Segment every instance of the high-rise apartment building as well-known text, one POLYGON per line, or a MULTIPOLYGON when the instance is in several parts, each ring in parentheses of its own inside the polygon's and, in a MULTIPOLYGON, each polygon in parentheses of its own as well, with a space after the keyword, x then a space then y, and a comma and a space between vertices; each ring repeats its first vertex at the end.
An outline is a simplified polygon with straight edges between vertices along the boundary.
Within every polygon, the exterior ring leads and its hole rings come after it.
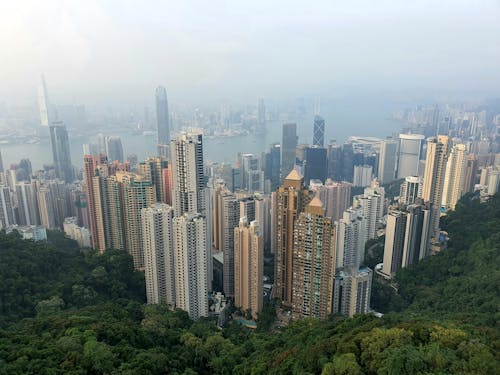
POLYGON ((380 152, 378 168, 378 177, 379 181, 383 184, 391 182, 395 179, 395 176, 397 164, 397 155, 398 143, 394 140, 383 140, 380 145, 380 152))
POLYGON ((188 312, 190 318, 195 319, 208 316, 208 295, 209 287, 208 282, 209 278, 207 258, 208 260, 207 228, 206 219, 201 215, 197 213, 186 213, 181 216, 173 218, 173 234, 175 274, 176 298, 176 307, 188 312))
POLYGON ((363 214, 362 210, 358 210, 350 208, 344 212, 343 217, 335 223, 336 231, 336 268, 350 268, 357 269, 361 263, 363 261, 366 241, 366 220, 363 214))
POLYGON ((260 231, 258 221, 252 221, 249 225, 246 217, 241 217, 239 224, 234 230, 234 290, 235 306, 239 308, 243 311, 250 310, 255 319, 261 311, 263 304, 263 276, 264 254, 264 241, 260 231))
POLYGON ((333 306, 332 313, 351 317, 357 314, 363 314, 369 312, 370 306, 372 279, 373 273, 371 269, 367 268, 362 268, 358 270, 353 270, 350 272, 341 271, 335 276, 333 300, 332 306, 333 306))
POLYGON ((306 207, 304 212, 300 213, 295 223, 294 232, 292 297, 292 314, 293 318, 312 317, 325 319, 331 312, 333 289, 333 277, 335 270, 335 252, 332 221, 325 216, 323 204, 317 196, 306 207))
POLYGON ((53 122, 50 127, 51 142, 54 166, 57 178, 64 180, 66 182, 73 182, 74 178, 74 173, 70 154, 69 141, 67 131, 65 125, 61 122, 53 122))
POLYGON ((466 176, 467 162, 467 150, 465 144, 455 144, 452 148, 447 161, 443 190, 442 200, 441 204, 444 208, 454 210, 456 204, 465 192, 464 191, 464 181, 466 176))
POLYGON ((220 198, 218 203, 219 207, 220 235, 220 249, 223 253, 223 270, 223 286, 224 294, 229 297, 233 297, 235 292, 234 291, 234 269, 235 265, 234 260, 234 228, 238 226, 240 217, 239 210, 239 203, 235 196, 227 190, 226 190, 220 194, 220 198))
POLYGON ((147 301, 150 305, 165 302, 174 308, 176 301, 175 276, 173 230, 173 209, 165 203, 157 203, 151 207, 142 209, 141 214, 142 235, 144 251, 146 288, 147 301))
POLYGON ((294 168, 296 159, 296 151, 298 138, 297 137, 297 125, 294 123, 287 123, 283 125, 282 131, 281 154, 281 179, 284 180, 294 168))
POLYGON ((241 171, 240 174, 242 178, 241 187, 249 192, 259 191, 262 192, 264 191, 264 172, 261 168, 261 164, 260 159, 253 154, 240 154, 240 167, 241 171))
POLYGON ((369 186, 373 177, 373 167, 370 165, 365 165, 356 165, 354 166, 353 181, 353 186, 362 187, 364 187, 369 186))
POLYGON ((353 208, 362 210, 361 211, 366 220, 366 240, 372 239, 377 237, 377 226, 382 221, 384 214, 385 192, 384 188, 379 186, 375 179, 370 187, 364 188, 364 194, 353 197, 353 208))
POLYGON ((478 168, 478 160, 476 154, 468 154, 465 170, 465 175, 462 189, 463 193, 468 193, 473 192, 477 180, 478 168))
POLYGON ((400 192, 399 203, 406 205, 414 204, 418 198, 422 198, 423 184, 423 178, 419 176, 407 176, 403 182, 400 187, 400 192))
POLYGON ((89 224, 91 235, 92 248, 103 252, 106 248, 102 218, 102 214, 99 189, 98 180, 99 166, 104 164, 107 168, 107 161, 106 156, 102 158, 94 155, 84 155, 84 176, 86 187, 88 208, 89 220, 89 224))
POLYGON ((125 238, 125 248, 128 253, 132 255, 135 269, 144 270, 144 252, 142 240, 142 228, 140 216, 141 210, 150 206, 155 202, 155 198, 154 189, 150 181, 142 176, 130 173, 121 172, 116 174, 117 181, 121 184, 123 209, 122 207, 123 221, 123 227, 125 238))
POLYGON ((16 224, 15 221, 12 200, 9 187, 2 185, 0 187, 0 229, 3 229, 11 225, 16 224))
POLYGON ((173 182, 172 194, 173 206, 175 212, 175 216, 181 216, 185 213, 197 213, 205 214, 206 204, 206 186, 204 173, 202 135, 200 134, 182 133, 171 143, 172 178, 173 182))
POLYGON ((436 138, 431 138, 427 143, 427 151, 422 196, 423 200, 430 203, 430 209, 431 213, 430 222, 431 222, 430 233, 431 238, 437 240, 439 236, 439 227, 440 211, 442 200, 446 168, 450 147, 450 138, 447 136, 439 136, 436 138))
POLYGON ((23 225, 40 225, 40 222, 38 206, 36 188, 34 183, 28 182, 18 182, 16 188, 17 204, 17 208, 19 220, 18 224, 23 225))
POLYGON ((389 210, 387 217, 386 234, 385 238, 383 264, 382 271, 388 278, 392 278, 396 272, 401 268, 405 238, 407 219, 407 215, 405 212, 398 210, 389 210))
POLYGON ((400 179, 410 176, 419 175, 419 168, 422 146, 424 136, 419 134, 399 134, 399 152, 398 157, 397 178, 400 179))
POLYGON ((326 191, 325 198, 324 202, 326 210, 326 216, 330 218, 334 221, 338 220, 342 217, 344 212, 348 209, 350 205, 351 189, 351 184, 347 182, 334 182, 328 179, 325 184, 324 188, 326 191))
POLYGON ((319 115, 315 115, 314 119, 313 128, 313 145, 322 148, 324 147, 325 125, 325 121, 324 118, 319 115))
POLYGON ((161 86, 157 87, 155 92, 156 106, 158 145, 166 145, 170 144, 170 131, 169 116, 168 103, 166 89, 161 86))
POLYGON ((303 178, 294 168, 285 179, 284 184, 276 191, 276 208, 274 213, 276 222, 275 245, 275 297, 282 301, 286 305, 291 306, 292 300, 293 264, 293 232, 296 219, 313 197, 312 192, 303 186, 303 178))

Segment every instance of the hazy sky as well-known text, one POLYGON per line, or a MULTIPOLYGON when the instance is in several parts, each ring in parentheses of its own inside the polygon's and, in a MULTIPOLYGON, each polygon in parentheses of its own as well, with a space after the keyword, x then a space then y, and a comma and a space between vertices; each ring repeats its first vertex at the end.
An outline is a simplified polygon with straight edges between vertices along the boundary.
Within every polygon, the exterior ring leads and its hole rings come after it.
POLYGON ((308 94, 334 95, 343 91, 370 90, 443 90, 500 92, 500 2, 475 0, 389 1, 256 1, 193 1, 59 0, 1 0, 0 5, 0 99, 10 103, 34 101, 40 73, 45 73, 51 95, 58 104, 77 102, 92 104, 99 102, 149 102, 158 83, 166 86, 170 96, 185 100, 204 100, 234 97, 252 101, 257 97, 298 96, 308 94))

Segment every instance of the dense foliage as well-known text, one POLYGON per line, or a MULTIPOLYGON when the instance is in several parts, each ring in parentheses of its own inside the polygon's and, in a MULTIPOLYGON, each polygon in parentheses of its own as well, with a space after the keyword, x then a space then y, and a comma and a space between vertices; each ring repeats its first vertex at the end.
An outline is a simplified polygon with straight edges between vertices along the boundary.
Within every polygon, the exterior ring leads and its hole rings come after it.
MULTIPOLYGON (((164 306, 144 306, 144 286, 141 274, 134 272, 129 258, 121 252, 109 252, 102 256, 89 251, 80 252, 57 236, 57 246, 23 241, 14 235, 0 234, 0 305, 2 318, 0 332, 0 373, 13 374, 269 374, 488 374, 499 373, 498 289, 499 285, 500 200, 498 196, 486 205, 467 198, 442 222, 450 237, 447 250, 399 273, 396 279, 398 293, 390 286, 381 284, 376 297, 379 311, 394 311, 381 318, 368 315, 347 319, 335 317, 325 322, 305 319, 280 330, 272 330, 273 307, 266 307, 262 324, 254 332, 232 323, 222 331, 208 318, 193 323, 183 311, 171 311, 164 306)), ((370 263, 375 262, 379 250, 375 245, 370 263)))

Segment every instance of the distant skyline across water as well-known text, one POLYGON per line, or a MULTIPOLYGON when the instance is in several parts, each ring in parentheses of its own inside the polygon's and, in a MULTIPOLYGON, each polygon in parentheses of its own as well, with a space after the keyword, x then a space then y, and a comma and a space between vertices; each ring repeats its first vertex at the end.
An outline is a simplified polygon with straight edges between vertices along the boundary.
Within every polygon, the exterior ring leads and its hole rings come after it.
MULTIPOLYGON (((391 113, 402 108, 403 103, 397 103, 381 98, 363 98, 362 101, 351 98, 349 99, 322 101, 321 105, 320 114, 325 120, 325 144, 334 139, 338 142, 343 142, 348 136, 370 136, 384 138, 400 131, 402 124, 391 118, 391 113)), ((315 111, 308 107, 307 112, 299 118, 293 115, 279 121, 268 121, 266 135, 258 135, 254 134, 224 138, 204 138, 204 157, 206 161, 234 163, 238 152, 253 153, 259 154, 268 149, 271 143, 281 143, 281 131, 283 122, 297 122, 299 143, 312 143, 313 121, 315 111)), ((49 138, 44 138, 37 144, 14 144, 0 145, 5 168, 14 163, 18 163, 21 158, 29 158, 35 170, 41 169, 44 164, 52 164, 52 156, 49 138)), ((102 134, 121 136, 124 154, 137 154, 139 161, 156 154, 156 137, 151 135, 133 134, 128 131, 124 132, 110 131, 102 134)), ((72 162, 76 167, 81 167, 83 160, 83 145, 91 140, 86 136, 73 137, 70 129, 70 143, 72 162)))

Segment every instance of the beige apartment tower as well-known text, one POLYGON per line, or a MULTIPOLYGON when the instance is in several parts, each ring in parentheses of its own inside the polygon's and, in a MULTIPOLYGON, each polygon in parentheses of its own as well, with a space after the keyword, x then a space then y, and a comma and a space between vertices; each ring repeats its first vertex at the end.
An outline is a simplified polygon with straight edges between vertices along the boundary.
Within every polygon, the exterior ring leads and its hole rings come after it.
POLYGON ((262 309, 263 287, 263 271, 264 241, 257 221, 252 221, 249 225, 245 216, 240 219, 239 226, 234 229, 234 288, 235 306, 241 308, 242 311, 250 310, 254 319, 258 317, 262 309))
POLYGON ((442 201, 446 167, 451 143, 449 136, 440 135, 436 138, 430 139, 427 143, 427 149, 422 196, 423 200, 430 203, 430 238, 437 240, 439 237, 439 229, 440 209, 442 201))

